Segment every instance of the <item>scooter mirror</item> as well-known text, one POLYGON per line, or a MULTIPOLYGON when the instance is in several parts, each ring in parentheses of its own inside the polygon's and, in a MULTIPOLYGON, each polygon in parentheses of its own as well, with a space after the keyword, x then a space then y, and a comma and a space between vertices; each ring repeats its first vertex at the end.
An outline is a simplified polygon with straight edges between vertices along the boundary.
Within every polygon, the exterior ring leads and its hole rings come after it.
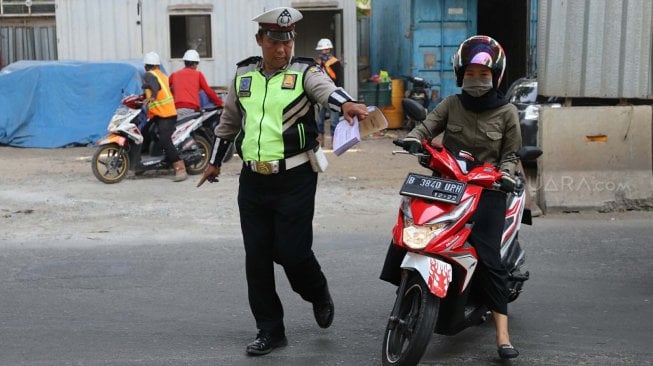
POLYGON ((537 159, 543 152, 539 147, 535 146, 523 146, 518 152, 517 154, 522 161, 531 161, 537 159))

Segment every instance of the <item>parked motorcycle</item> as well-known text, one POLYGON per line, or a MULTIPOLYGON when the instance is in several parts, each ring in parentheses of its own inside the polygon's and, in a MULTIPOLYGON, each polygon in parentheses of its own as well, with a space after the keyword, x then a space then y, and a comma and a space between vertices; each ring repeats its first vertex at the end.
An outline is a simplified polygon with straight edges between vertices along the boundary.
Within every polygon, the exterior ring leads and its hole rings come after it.
MULTIPOLYGON (((488 315, 488 308, 479 301, 479 291, 475 272, 478 262, 477 250, 468 242, 474 217, 482 190, 486 188, 503 189, 507 194, 507 208, 501 247, 501 259, 509 272, 508 287, 510 292, 509 301, 517 300, 524 283, 529 277, 529 272, 525 270, 525 256, 518 239, 521 223, 530 224, 530 215, 525 210, 525 191, 523 176, 517 176, 517 184, 509 185, 500 183, 502 174, 493 164, 475 162, 471 154, 463 151, 455 154, 440 144, 424 141, 422 145, 423 151, 416 154, 420 165, 432 171, 432 175, 409 173, 400 191, 402 198, 397 221, 393 229, 392 244, 406 249, 407 253, 401 265, 402 275, 395 302, 383 337, 382 358, 383 365, 416 365, 427 347, 432 333, 444 335, 454 335, 466 328, 483 323, 488 315)), ((414 103, 407 111, 417 120, 422 121, 426 112, 414 103)), ((519 154, 522 159, 535 159, 541 152, 538 148, 521 150, 519 154)), ((395 145, 403 147, 403 140, 395 140, 395 145)), ((403 150, 395 152, 408 154, 403 150)))
MULTIPOLYGON (((538 95, 538 84, 537 79, 523 77, 514 81, 507 90, 506 95, 510 102, 516 106, 518 110, 522 140, 522 146, 538 146, 538 140, 537 142, 539 112, 540 108, 545 107, 558 108, 562 106, 560 97, 546 97, 538 95)), ((525 166, 531 167, 535 166, 535 161, 524 162, 525 166)))
MULTIPOLYGON (((402 100, 402 106, 405 110, 404 101, 406 99, 415 101, 419 103, 425 110, 428 109, 430 102, 430 97, 431 85, 422 78, 405 75, 404 78, 411 83, 411 87, 407 93, 407 97, 402 100)), ((410 131, 414 128, 418 121, 416 121, 407 114, 406 113, 404 124, 405 128, 410 131)))
MULTIPOLYGON (((122 99, 121 104, 114 114, 107 128, 109 134, 95 143, 98 147, 92 158, 91 164, 93 173, 98 180, 108 184, 117 183, 123 180, 129 169, 134 169, 139 159, 140 153, 144 150, 154 154, 142 159, 139 169, 146 170, 171 169, 171 163, 167 161, 161 149, 157 148, 158 140, 156 128, 151 133, 151 143, 144 144, 145 139, 138 126, 142 111, 142 95, 131 95, 122 99)), ((221 112, 218 108, 190 114, 178 120, 172 138, 173 144, 178 149, 179 157, 184 160, 188 174, 201 174, 209 161, 213 132, 213 124, 216 116, 221 112)))

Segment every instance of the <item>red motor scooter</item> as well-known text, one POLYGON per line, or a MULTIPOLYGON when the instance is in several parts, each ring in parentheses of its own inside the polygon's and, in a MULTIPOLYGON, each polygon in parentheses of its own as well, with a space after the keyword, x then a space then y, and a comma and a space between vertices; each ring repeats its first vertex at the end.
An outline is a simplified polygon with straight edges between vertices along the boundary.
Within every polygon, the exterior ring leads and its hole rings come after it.
MULTIPOLYGON (((393 234, 392 244, 404 248, 407 252, 401 264, 402 275, 395 302, 383 337, 382 358, 383 365, 417 365, 429 342, 431 334, 453 335, 470 326, 482 324, 488 316, 488 308, 479 301, 479 291, 476 285, 475 276, 478 259, 475 248, 468 241, 473 225, 473 220, 483 188, 503 189, 507 194, 507 209, 501 247, 501 258, 509 273, 508 286, 510 293, 509 301, 514 301, 522 290, 523 282, 529 279, 529 272, 524 272, 525 256, 518 240, 518 233, 522 222, 531 224, 530 211, 525 210, 525 190, 523 176, 518 174, 515 185, 500 184, 502 173, 492 164, 474 162, 472 155, 464 151, 454 154, 443 146, 423 141, 423 151, 416 154, 420 164, 434 172, 431 176, 413 173, 409 173, 400 191, 402 200, 393 234)), ((536 159, 542 153, 538 147, 523 148, 519 153, 521 160, 536 159)), ((412 117, 420 121, 424 120, 426 112, 418 105, 406 112, 418 114, 412 117)), ((397 139, 394 144, 403 147, 403 141, 397 139)), ((393 153, 408 153, 404 151, 397 151, 393 153)))

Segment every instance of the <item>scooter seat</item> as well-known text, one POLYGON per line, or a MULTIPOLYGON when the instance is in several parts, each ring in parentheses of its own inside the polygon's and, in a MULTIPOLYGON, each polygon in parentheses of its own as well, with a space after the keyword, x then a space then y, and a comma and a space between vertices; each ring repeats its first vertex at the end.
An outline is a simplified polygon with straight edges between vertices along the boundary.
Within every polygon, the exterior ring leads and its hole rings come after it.
POLYGON ((189 114, 177 119, 176 125, 178 125, 185 122, 198 117, 201 116, 202 113, 198 112, 194 112, 194 113, 189 114))

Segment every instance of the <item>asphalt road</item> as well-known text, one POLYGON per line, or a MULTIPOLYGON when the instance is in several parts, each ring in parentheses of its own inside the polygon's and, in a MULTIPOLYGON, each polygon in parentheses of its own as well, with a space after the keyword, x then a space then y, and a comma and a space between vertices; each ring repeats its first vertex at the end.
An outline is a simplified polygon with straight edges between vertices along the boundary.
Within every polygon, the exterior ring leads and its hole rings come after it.
MULTIPOLYGON (((289 346, 259 358, 246 357, 244 347, 257 333, 247 304, 243 250, 238 235, 195 236, 189 231, 187 239, 176 243, 130 241, 128 232, 118 240, 96 244, 58 240, 4 246, 0 255, 0 365, 380 365, 381 340, 394 297, 394 288, 377 279, 397 209, 391 206, 387 211, 337 217, 328 222, 316 217, 315 250, 330 283, 337 313, 332 328, 320 329, 312 318, 311 306, 291 291, 281 269, 277 271, 277 284, 285 309, 289 346)), ((653 251, 650 244, 653 231, 653 211, 597 214, 558 214, 536 218, 534 227, 523 227, 521 236, 531 274, 521 297, 510 306, 512 340, 522 355, 512 362, 500 362, 495 351, 493 324, 485 324, 451 337, 434 336, 422 360, 422 365, 651 365, 653 358, 653 251)))

